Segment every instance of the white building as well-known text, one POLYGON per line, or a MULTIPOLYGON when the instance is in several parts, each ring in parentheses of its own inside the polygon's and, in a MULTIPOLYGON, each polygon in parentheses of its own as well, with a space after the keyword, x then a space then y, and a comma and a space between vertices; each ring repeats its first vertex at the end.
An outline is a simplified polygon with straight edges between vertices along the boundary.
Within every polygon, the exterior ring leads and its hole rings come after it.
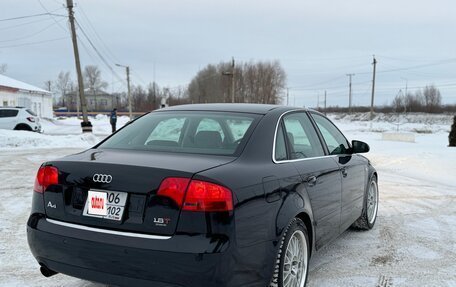
POLYGON ((5 76, 0 74, 0 106, 19 106, 28 108, 35 112, 40 117, 46 117, 51 118, 53 115, 52 93, 50 92, 31 85, 5 76))

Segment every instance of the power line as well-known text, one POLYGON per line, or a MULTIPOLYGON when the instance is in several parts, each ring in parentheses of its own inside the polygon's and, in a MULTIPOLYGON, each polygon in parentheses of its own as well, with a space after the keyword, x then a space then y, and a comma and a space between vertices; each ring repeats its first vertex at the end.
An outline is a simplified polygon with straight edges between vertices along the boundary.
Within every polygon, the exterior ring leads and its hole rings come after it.
POLYGON ((93 62, 98 62, 95 58, 95 57, 91 52, 87 45, 84 42, 82 38, 78 35, 77 34, 78 43, 80 43, 86 53, 90 58, 93 62))
POLYGON ((120 62, 116 56, 115 58, 115 56, 103 40, 99 34, 96 30, 92 23, 85 12, 80 2, 78 6, 81 13, 81 14, 86 20, 89 26, 104 48, 107 53, 111 58, 112 62, 120 62))
POLYGON ((105 58, 96 47, 82 27, 78 21, 77 20, 75 21, 77 25, 86 39, 99 57, 109 70, 120 80, 122 79, 114 70, 107 60, 105 58))
MULTIPOLYGON (((18 38, 14 39, 5 40, 1 40, 0 43, 11 42, 22 40, 29 38, 32 38, 47 30, 57 24, 53 23, 51 23, 51 24, 42 29, 38 31, 23 37, 18 38)), ((60 21, 64 20, 65 19, 61 19, 60 21)))
POLYGON ((296 89, 307 88, 311 87, 320 86, 327 83, 335 81, 339 79, 341 79, 345 77, 346 76, 337 76, 339 77, 332 78, 332 79, 317 83, 303 86, 293 86, 288 88, 292 89, 296 89))
MULTIPOLYGON (((346 88, 346 84, 342 85, 334 86, 326 87, 328 86, 323 86, 320 88, 304 88, 294 87, 290 87, 290 90, 299 91, 313 91, 327 89, 327 90, 338 89, 344 89, 346 88)), ((367 81, 358 82, 354 82, 351 84, 356 85, 360 85, 368 83, 371 83, 371 79, 367 81)), ((344 77, 346 76, 341 76, 344 77)))
MULTIPOLYGON (((90 29, 98 40, 102 47, 104 51, 104 56, 110 60, 110 62, 116 63, 121 62, 114 54, 106 43, 97 31, 89 18, 85 12, 83 7, 82 6, 80 2, 78 6, 78 7, 81 13, 81 14, 88 24, 90 29)), ((145 85, 146 85, 146 83, 143 79, 138 73, 136 70, 133 75, 141 82, 145 85)), ((124 82, 124 80, 121 81, 124 82)))
POLYGON ((32 24, 42 22, 49 21, 52 19, 48 18, 43 19, 37 20, 36 20, 24 23, 13 25, 5 27, 0 28, 0 31, 7 30, 15 28, 32 24))
POLYGON ((62 38, 58 38, 46 40, 34 42, 25 43, 21 44, 11 45, 4 46, 0 46, 0 48, 11 48, 15 47, 30 46, 44 43, 53 42, 65 39, 68 39, 68 37, 60 37, 62 38))
MULTIPOLYGON (((42 8, 47 12, 46 14, 50 16, 51 16, 52 19, 63 31, 68 32, 69 32, 69 28, 65 28, 52 16, 55 16, 51 13, 49 11, 46 7, 41 1, 42 0, 38 0, 39 3, 42 8)), ((63 16, 66 17, 68 16, 63 16)))
POLYGON ((130 69, 131 75, 132 75, 137 78, 140 82, 142 82, 143 85, 147 85, 146 81, 144 81, 142 77, 138 74, 137 73, 137 72, 130 69))
MULTIPOLYGON (((378 71, 377 74, 382 73, 387 73, 394 72, 411 70, 424 68, 429 67, 437 66, 442 65, 451 64, 456 62, 456 58, 451 58, 449 59, 441 60, 436 62, 425 64, 408 67, 402 68, 398 68, 386 70, 378 71)), ((361 73, 356 73, 359 74, 370 74, 373 72, 359 72, 361 73)))
POLYGON ((39 17, 49 15, 62 17, 66 17, 65 15, 55 14, 51 12, 46 12, 48 13, 43 13, 31 15, 15 17, 11 18, 8 18, 0 19, 0 22, 9 21, 24 19, 36 17, 39 17))

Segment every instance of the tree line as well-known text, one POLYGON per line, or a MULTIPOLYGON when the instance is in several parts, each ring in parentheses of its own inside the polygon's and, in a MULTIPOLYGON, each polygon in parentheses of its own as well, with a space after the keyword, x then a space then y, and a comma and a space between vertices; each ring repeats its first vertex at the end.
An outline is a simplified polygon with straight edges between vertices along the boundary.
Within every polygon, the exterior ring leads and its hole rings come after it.
MULTIPOLYGON (((434 113, 456 112, 456 105, 442 105, 442 96, 440 91, 436 86, 431 84, 421 89, 419 89, 414 92, 407 92, 407 94, 401 92, 397 94, 391 103, 381 106, 377 106, 374 108, 376 112, 389 113, 407 113, 411 112, 434 113)), ((325 109, 321 108, 316 108, 320 111, 324 112, 337 113, 341 112, 344 113, 349 113, 349 107, 330 106, 325 109)), ((370 107, 366 106, 352 106, 352 112, 370 112, 370 107)))
MULTIPOLYGON (((227 103, 232 102, 232 90, 234 86, 234 103, 248 103, 281 104, 286 84, 286 73, 278 61, 241 62, 234 66, 229 62, 221 62, 217 64, 209 64, 198 72, 193 78, 188 85, 176 87, 162 87, 154 82, 144 85, 135 84, 131 85, 132 105, 133 111, 144 112, 160 108, 162 104, 173 105, 193 103, 227 103)), ((431 113, 456 112, 456 105, 443 105, 441 92, 436 86, 431 84, 414 92, 398 93, 390 104, 374 107, 377 112, 424 112, 431 113)), ((62 107, 66 106, 64 95, 71 93, 77 95, 77 83, 72 78, 70 72, 61 71, 58 75, 56 80, 45 82, 46 89, 54 92, 55 98, 54 102, 56 107, 62 107)), ((84 67, 83 76, 86 93, 95 93, 105 90, 109 85, 103 79, 101 71, 96 65, 89 65, 84 67)), ((118 92, 111 95, 117 98, 118 110, 128 110, 127 92, 118 92)), ((326 112, 349 112, 347 107, 331 106, 326 108, 326 112)), ((351 108, 355 112, 369 112, 369 107, 355 107, 351 108)), ((7 72, 8 64, 0 64, 0 74, 7 72)))
MULTIPOLYGON (((157 83, 153 82, 147 85, 134 84, 131 86, 132 106, 133 111, 141 112, 153 110, 161 107, 162 103, 170 105, 193 103, 223 103, 232 101, 231 96, 234 78, 235 102, 240 103, 251 103, 280 104, 286 84, 286 73, 278 61, 274 62, 256 62, 240 63, 233 68, 229 62, 222 62, 216 65, 210 64, 198 72, 188 85, 177 87, 160 87, 157 83)), ((55 93, 55 107, 63 107, 68 106, 65 102, 67 94, 77 95, 77 83, 73 80, 70 72, 63 71, 58 74, 56 80, 44 82, 47 89, 55 93)), ((84 67, 83 76, 86 93, 96 93, 106 89, 108 85, 103 79, 100 69, 92 64, 84 67)), ((126 110, 128 106, 128 101, 126 92, 112 94, 119 98, 118 110, 126 110)))

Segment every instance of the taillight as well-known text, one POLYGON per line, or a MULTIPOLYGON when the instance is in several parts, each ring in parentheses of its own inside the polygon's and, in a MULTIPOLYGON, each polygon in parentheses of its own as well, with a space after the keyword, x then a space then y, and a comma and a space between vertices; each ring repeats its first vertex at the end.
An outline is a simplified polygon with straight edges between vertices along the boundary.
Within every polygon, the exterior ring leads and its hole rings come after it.
POLYGON ((213 183, 202 181, 196 180, 192 180, 188 188, 183 206, 183 210, 190 211, 212 212, 229 211, 233 211, 233 203, 232 192, 227 188, 213 183))
POLYGON ((157 193, 157 195, 167 197, 171 199, 177 204, 179 208, 181 208, 187 187, 190 180, 189 178, 167 178, 162 181, 162 182, 157 193))
POLYGON ((232 192, 227 188, 213 183, 197 180, 191 180, 188 178, 165 178, 162 182, 157 193, 158 196, 163 196, 172 199, 181 209, 187 211, 206 212, 210 212, 233 211, 233 203, 232 192))
POLYGON ((38 170, 34 185, 34 191, 39 193, 43 193, 47 188, 48 186, 58 184, 58 170, 56 167, 48 166, 42 166, 38 170))
POLYGON ((30 122, 35 122, 35 118, 31 117, 27 117, 27 120, 30 122))

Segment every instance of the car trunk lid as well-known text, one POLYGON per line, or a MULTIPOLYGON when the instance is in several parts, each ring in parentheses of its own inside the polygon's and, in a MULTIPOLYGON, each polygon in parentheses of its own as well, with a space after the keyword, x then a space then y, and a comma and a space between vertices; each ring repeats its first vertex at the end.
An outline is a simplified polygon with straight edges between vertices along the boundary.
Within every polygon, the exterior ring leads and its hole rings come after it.
POLYGON ((180 207, 172 199, 157 195, 161 183, 167 178, 191 178, 196 173, 229 163, 236 158, 227 156, 207 156, 203 155, 131 151, 108 149, 93 149, 71 156, 58 161, 46 163, 55 167, 59 170, 59 184, 49 187, 44 193, 46 213, 49 218, 62 221, 90 226, 118 230, 151 234, 170 235, 174 234, 180 214, 180 207), (118 214, 110 219, 88 212, 88 207, 98 199, 109 200, 109 196, 114 200, 111 205, 118 214))

